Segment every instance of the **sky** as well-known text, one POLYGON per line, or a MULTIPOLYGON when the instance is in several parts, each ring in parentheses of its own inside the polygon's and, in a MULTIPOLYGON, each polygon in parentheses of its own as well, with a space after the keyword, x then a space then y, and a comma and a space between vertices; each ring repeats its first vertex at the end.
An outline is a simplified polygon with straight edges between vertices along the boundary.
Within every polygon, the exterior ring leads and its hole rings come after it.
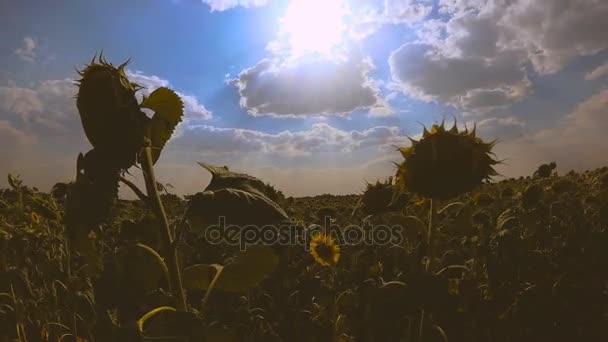
MULTIPOLYGON (((185 103, 185 117, 156 165, 158 181, 171 184, 173 193, 190 194, 203 190, 210 178, 197 162, 225 165, 268 181, 289 196, 358 193, 366 183, 394 175, 394 162, 402 161, 394 146, 409 146, 408 136, 419 137, 423 125, 429 126, 445 119, 449 126, 456 119, 460 127, 476 124, 478 135, 487 140, 498 140, 494 152, 505 163, 497 167, 503 178, 529 175, 542 163, 556 161, 559 173, 608 165, 608 89, 608 1, 602 0, 115 0, 0 0, 0 176, 0 187, 5 187, 7 173, 20 174, 25 183, 47 191, 53 184, 74 179, 76 156, 92 148, 84 135, 75 103, 77 69, 82 69, 102 48, 106 59, 117 65, 131 58, 126 72, 131 80, 145 87, 144 93, 164 85, 176 90, 185 103)), ((133 168, 131 179, 140 182, 139 170, 133 168)))

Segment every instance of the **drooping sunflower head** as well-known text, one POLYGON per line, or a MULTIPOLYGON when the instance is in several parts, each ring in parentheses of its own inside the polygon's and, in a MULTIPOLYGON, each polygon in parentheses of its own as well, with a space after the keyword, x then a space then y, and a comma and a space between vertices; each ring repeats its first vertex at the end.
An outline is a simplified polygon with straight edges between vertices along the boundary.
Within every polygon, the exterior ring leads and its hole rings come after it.
POLYGON ((411 147, 398 148, 405 160, 397 165, 396 180, 397 191, 402 192, 407 190, 427 198, 448 199, 470 191, 486 180, 497 174, 493 167, 500 162, 495 160, 492 152, 495 142, 486 143, 476 136, 475 128, 470 132, 466 129, 460 132, 455 124, 451 129, 446 130, 443 121, 440 125, 434 124, 429 132, 425 127, 422 138, 418 141, 411 139, 411 147))
POLYGON ((393 177, 389 177, 386 181, 382 182, 378 180, 376 183, 367 183, 366 188, 361 197, 357 205, 356 210, 361 210, 362 213, 366 215, 374 215, 397 210, 401 210, 406 204, 408 199, 407 195, 402 193, 397 196, 394 196, 395 192, 394 190, 393 177))
POLYGON ((129 61, 124 63, 117 67, 106 61, 101 54, 98 59, 93 58, 90 64, 78 72, 81 77, 76 83, 78 90, 76 98, 77 105, 84 131, 88 139, 95 149, 107 155, 111 155, 117 160, 117 166, 124 168, 129 168, 134 160, 134 152, 140 148, 143 140, 143 124, 146 118, 145 114, 141 111, 135 95, 141 87, 135 83, 130 82, 124 70, 129 61))
POLYGON ((320 233, 314 235, 310 243, 310 252, 316 262, 324 266, 333 266, 337 264, 339 260, 340 256, 340 246, 333 240, 331 236, 320 233))

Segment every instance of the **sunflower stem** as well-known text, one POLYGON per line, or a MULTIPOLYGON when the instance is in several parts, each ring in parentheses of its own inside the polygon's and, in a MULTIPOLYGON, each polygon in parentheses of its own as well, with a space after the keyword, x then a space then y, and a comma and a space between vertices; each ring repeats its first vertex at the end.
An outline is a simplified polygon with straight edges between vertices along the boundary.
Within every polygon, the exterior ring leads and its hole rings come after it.
POLYGON ((429 224, 427 232, 426 241, 427 245, 429 246, 429 250, 428 254, 429 258, 431 255, 431 251, 430 249, 431 245, 431 241, 433 237, 433 218, 435 211, 433 207, 433 201, 432 197, 429 201, 429 224))
MULTIPOLYGON (((435 217, 435 213, 434 202, 432 198, 429 201, 429 215, 427 231, 426 252, 425 269, 425 273, 429 272, 430 266, 431 261, 434 256, 433 239, 434 223, 435 217)), ((418 336, 420 342, 424 341, 423 340, 423 334, 425 318, 426 317, 424 304, 421 310, 421 312, 419 329, 418 336)), ((428 319, 431 319, 430 315, 428 315, 428 319)))
POLYGON ((181 311, 187 311, 187 306, 184 291, 183 289, 179 262, 177 250, 173 247, 173 239, 171 230, 169 226, 165 210, 160 197, 154 172, 153 165, 150 140, 148 140, 143 152, 143 157, 142 170, 144 175, 147 193, 150 204, 155 215, 160 222, 161 226, 161 237, 163 245, 163 251, 167 260, 167 264, 169 271, 171 290, 175 298, 175 307, 181 311))

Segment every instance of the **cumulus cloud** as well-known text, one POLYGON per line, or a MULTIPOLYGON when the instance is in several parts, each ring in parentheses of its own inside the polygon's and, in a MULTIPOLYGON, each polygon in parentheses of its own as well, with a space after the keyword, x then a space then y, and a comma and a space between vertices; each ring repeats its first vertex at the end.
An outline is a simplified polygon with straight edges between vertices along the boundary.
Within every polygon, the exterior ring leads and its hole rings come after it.
MULTIPOLYGON (((515 117, 493 117, 480 120, 475 123, 477 128, 477 135, 483 139, 489 141, 496 140, 500 142, 512 140, 513 139, 522 137, 525 132, 525 123, 521 120, 515 117)), ((469 127, 474 126, 470 122, 469 127)))
POLYGON ((15 54, 21 59, 28 62, 33 63, 37 56, 36 50, 37 44, 33 37, 25 36, 22 41, 22 45, 15 50, 15 54))
POLYGON ((383 151, 395 144, 402 144, 406 139, 398 127, 390 126, 377 126, 364 130, 345 131, 331 126, 325 123, 316 123, 308 130, 294 131, 287 130, 277 133, 269 133, 253 130, 237 128, 222 128, 204 125, 190 127, 170 143, 169 148, 173 150, 196 152, 201 155, 251 155, 252 153, 288 157, 310 156, 319 153, 347 153, 372 148, 378 151, 383 151))
POLYGON ((26 117, 34 113, 42 111, 42 103, 34 90, 26 88, 17 87, 12 85, 13 86, 8 86, 0 87, 0 104, 3 111, 16 114, 23 117, 26 117))
POLYGON ((73 80, 65 79, 63 80, 50 80, 40 81, 29 87, 20 87, 14 84, 8 86, 0 87, 0 111, 20 122, 22 126, 37 136, 56 136, 71 132, 79 123, 74 98, 77 89, 73 84, 73 80))
MULTIPOLYGON (((526 61, 524 53, 518 49, 503 47, 499 45, 503 35, 496 23, 500 14, 494 10, 476 11, 469 10, 452 16, 445 22, 438 20, 429 21, 418 29, 419 41, 412 43, 406 43, 390 55, 389 62, 393 78, 408 95, 429 101, 436 101, 463 109, 480 112, 508 106, 520 100, 528 94, 531 87, 525 68, 526 61)), ((448 5, 466 8, 477 2, 469 1, 449 2, 448 5)))
POLYGON ((454 57, 446 56, 442 51, 431 45, 414 43, 404 45, 392 53, 389 59, 389 63, 393 79, 397 81, 404 91, 410 95, 423 99, 442 102, 463 108, 489 108, 507 105, 521 98, 527 91, 529 84, 525 70, 517 56, 505 53, 488 60, 474 57, 454 57))
POLYGON ((510 44, 524 48, 537 71, 543 74, 553 73, 560 70, 568 63, 578 56, 592 55, 607 48, 608 44, 605 34, 608 30, 608 2, 601 0, 534 0, 519 0, 503 6, 504 13, 500 23, 508 32, 512 32, 513 37, 510 44))
POLYGON ((433 6, 429 1, 421 0, 348 0, 351 10, 351 24, 350 33, 353 38, 358 39, 364 38, 375 32, 383 26, 389 24, 412 24, 420 22, 429 16, 432 12, 433 6))
POLYGON ((344 60, 324 58, 302 59, 291 62, 284 62, 268 59, 264 59, 254 66, 241 72, 237 77, 231 81, 237 88, 240 95, 240 104, 253 115, 294 116, 319 115, 338 115, 348 113, 358 109, 370 109, 376 107, 385 107, 384 101, 380 98, 377 84, 369 78, 369 73, 374 67, 370 59, 353 57, 344 60))
POLYGON ((340 194, 354 193, 364 188, 364 180, 372 181, 392 175, 395 171, 392 162, 401 158, 393 146, 406 144, 408 140, 397 126, 378 126, 363 130, 342 130, 324 123, 318 123, 307 129, 272 133, 236 128, 224 128, 202 125, 192 127, 170 142, 161 162, 157 166, 159 180, 173 184, 177 193, 191 193, 202 190, 210 179, 208 173, 197 166, 196 162, 203 161, 219 165, 227 165, 233 170, 246 172, 273 184, 288 195, 301 196, 329 193, 340 194))
POLYGON ((599 66, 585 75, 585 80, 590 81, 599 79, 608 76, 608 63, 602 64, 604 65, 599 66))
POLYGON ((208 5, 211 9, 211 11, 223 11, 231 9, 237 7, 251 8, 252 7, 259 7, 267 5, 271 0, 202 0, 202 2, 208 5))
POLYGON ((423 99, 437 101, 471 111, 483 112, 513 104, 531 93, 532 87, 525 68, 530 65, 534 71, 540 74, 555 73, 577 57, 594 54, 607 48, 608 43, 603 34, 608 28, 608 3, 600 0, 580 0, 570 1, 538 0, 489 1, 483 0, 439 0, 439 12, 444 16, 417 26, 418 42, 407 43, 392 53, 389 61, 394 80, 401 85, 407 94, 423 99))

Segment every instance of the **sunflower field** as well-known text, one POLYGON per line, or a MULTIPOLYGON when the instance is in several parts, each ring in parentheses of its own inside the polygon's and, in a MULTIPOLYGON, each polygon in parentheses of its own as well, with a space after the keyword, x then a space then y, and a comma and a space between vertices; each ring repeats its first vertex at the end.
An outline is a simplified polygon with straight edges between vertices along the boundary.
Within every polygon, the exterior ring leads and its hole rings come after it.
POLYGON ((287 197, 272 185, 249 174, 200 161, 201 171, 213 175, 208 187, 184 198, 171 193, 154 175, 154 165, 183 115, 183 101, 169 88, 161 87, 137 102, 138 85, 130 82, 124 73, 124 64, 117 67, 99 57, 82 70, 76 102, 91 150, 77 156, 74 181, 56 184, 49 194, 29 186, 17 175, 8 175, 9 188, 0 190, 0 341, 63 341, 67 342, 120 341, 230 341, 427 342, 608 341, 608 168, 557 175, 555 162, 541 165, 535 173, 526 177, 495 180, 494 166, 501 162, 491 153, 494 143, 480 140, 475 132, 437 124, 423 131, 421 139, 399 149, 404 159, 396 162, 395 176, 369 184, 360 193, 346 196, 287 197), (146 189, 140 189, 125 177, 127 170, 142 172, 146 189), (138 200, 119 199, 118 188, 121 184, 134 193, 138 200), (155 112, 150 118, 143 113, 142 108, 155 112))

